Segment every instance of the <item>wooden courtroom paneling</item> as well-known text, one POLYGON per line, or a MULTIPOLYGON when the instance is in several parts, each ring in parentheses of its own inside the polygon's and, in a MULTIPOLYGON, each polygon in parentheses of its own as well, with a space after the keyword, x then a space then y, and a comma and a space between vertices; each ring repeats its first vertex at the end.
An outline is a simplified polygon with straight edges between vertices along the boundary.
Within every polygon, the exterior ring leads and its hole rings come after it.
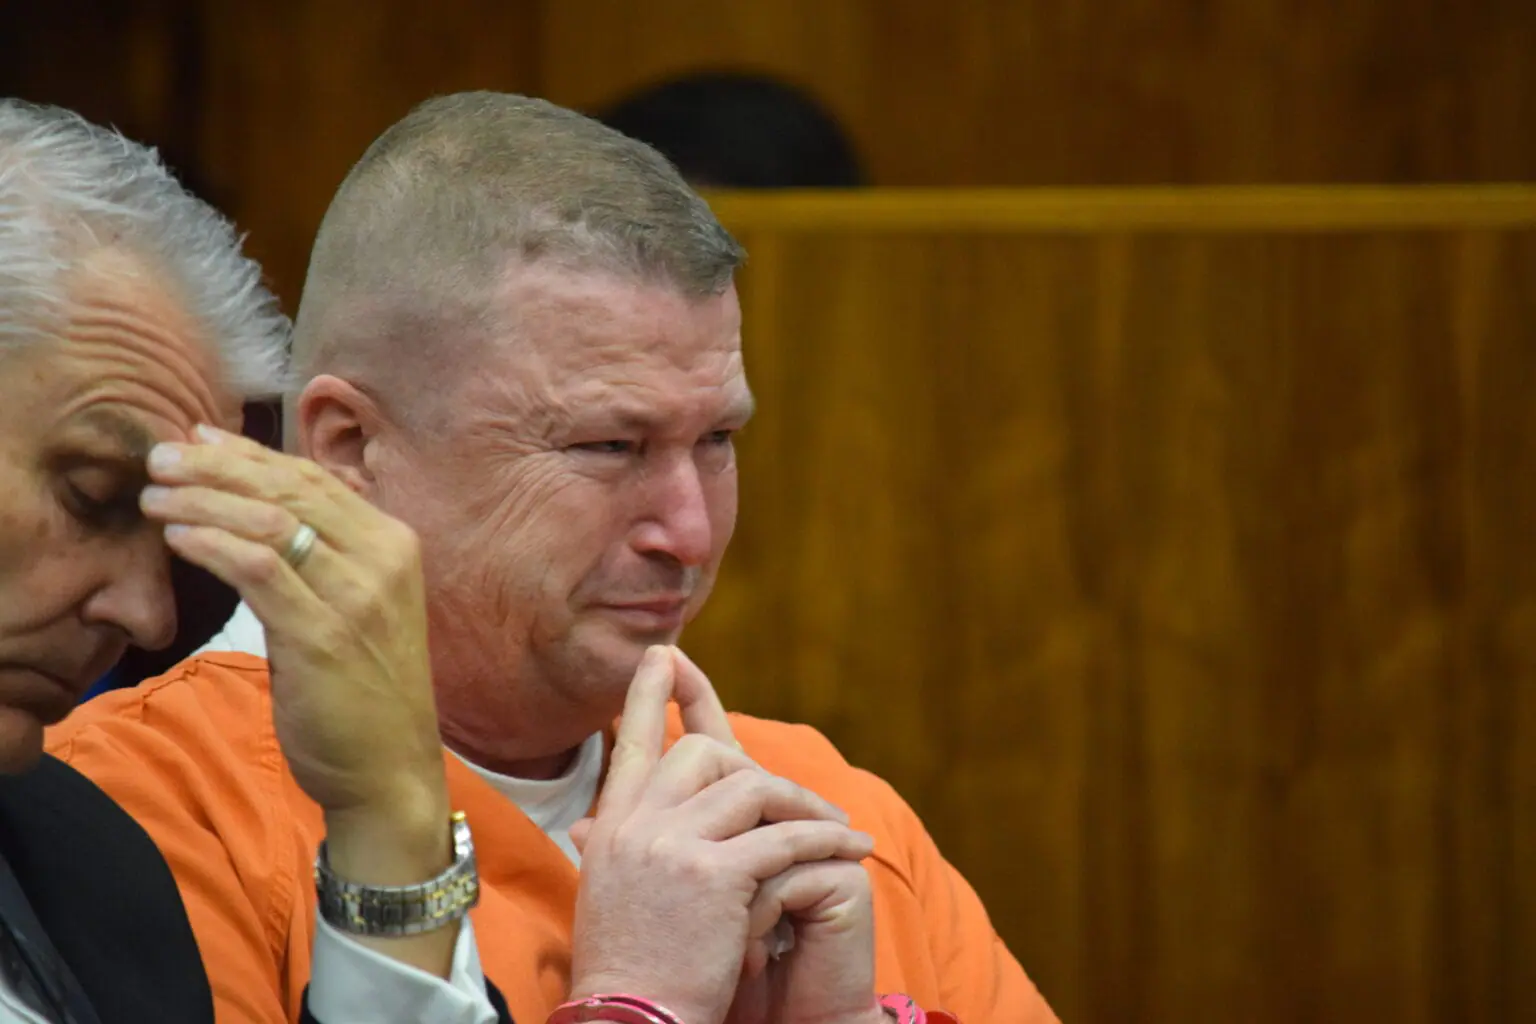
POLYGON ((97 121, 116 125, 133 137, 157 145, 198 192, 230 214, 249 235, 249 251, 261 261, 290 314, 297 304, 315 231, 339 183, 370 142, 414 105, 435 94, 475 88, 538 92, 537 0, 441 0, 429 5, 409 0, 275 0, 260 4, 227 0, 21 0, 0 4, 0 93, 68 106, 97 121))
POLYGON ((342 0, 21 0, 0 5, 0 91, 65 103, 160 146, 203 193, 236 215, 290 310, 296 301, 314 230, 337 183, 373 137, 415 103, 436 92, 476 87, 532 92, 590 110, 636 86, 698 67, 740 67, 777 73, 816 92, 846 122, 882 186, 1518 181, 1536 178, 1536 7, 1524 0, 1208 0, 1204 2, 1053 0, 781 0, 712 5, 696 0, 375 0, 363 4, 342 0))
POLYGON ((724 4, 695 0, 543 0, 542 89, 555 101, 591 108, 609 103, 626 90, 696 67, 746 67, 776 73, 813 90, 849 127, 882 186, 1527 180, 1536 175, 1536 5, 1524 0, 1207 0, 1203 2, 1071 0, 780 0, 724 4))
POLYGON ((115 125, 130 136, 157 144, 180 173, 197 175, 195 126, 185 117, 187 108, 178 98, 197 88, 196 75, 201 45, 201 23, 193 0, 134 0, 133 4, 106 0, 16 0, 0 4, 0 95, 66 106, 95 121, 115 125))
POLYGON ((314 235, 337 186, 371 141, 418 103, 436 94, 481 88, 526 92, 536 87, 532 4, 490 0, 439 0, 431 5, 401 0, 360 3, 343 0, 280 0, 257 4, 204 0, 207 19, 201 93, 196 102, 203 135, 203 166, 236 221, 250 230, 250 250, 263 263, 290 312, 296 307, 314 235))
POLYGON ((1067 1021, 1498 1022, 1536 1019, 1528 968, 1536 961, 1536 294, 1536 189, 1493 191, 1211 191, 1173 192, 1014 196, 912 195, 905 225, 899 197, 715 197, 752 252, 743 282, 748 367, 761 411, 741 441, 742 521, 717 592, 688 643, 735 708, 815 724, 905 793, 985 899, 1002 933, 1067 1021))

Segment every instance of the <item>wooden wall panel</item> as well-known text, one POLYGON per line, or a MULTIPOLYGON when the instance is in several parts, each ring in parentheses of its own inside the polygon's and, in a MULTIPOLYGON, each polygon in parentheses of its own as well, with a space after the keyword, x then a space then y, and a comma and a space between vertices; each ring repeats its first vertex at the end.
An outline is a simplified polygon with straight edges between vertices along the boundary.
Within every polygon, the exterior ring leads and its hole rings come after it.
POLYGON ((196 74, 200 64, 201 24, 195 0, 136 0, 131 4, 108 0, 25 0, 0 4, 0 95, 66 106, 95 121, 115 125, 130 136, 157 144, 178 172, 196 179, 199 161, 194 127, 180 98, 197 90, 196 74))
POLYGON ((477 87, 532 92, 581 108, 596 108, 639 84, 697 67, 745 67, 777 73, 816 92, 846 121, 880 184, 920 186, 1515 181, 1536 179, 1536 8, 1523 0, 1211 0, 1198 4, 1145 0, 981 0, 945 5, 919 0, 774 0, 723 5, 691 0, 450 0, 429 6, 416 0, 275 0, 261 5, 217 0, 23 0, 0 5, 0 90, 65 103, 159 145, 205 194, 237 215, 287 304, 295 303, 314 229, 336 184, 372 137, 433 92, 477 87))
POLYGON ((1536 961, 1530 858, 1536 833, 1536 544, 1528 525, 1536 515, 1536 289, 1536 192, 1492 194, 1484 229, 1448 227, 1478 197, 1411 193, 1345 194, 1330 211, 1322 194, 1186 194, 1186 229, 1162 196, 1019 197, 1011 219, 992 208, 1006 197, 919 197, 906 223, 895 200, 721 197, 717 204, 753 252, 744 281, 748 364, 762 412, 743 440, 743 520, 716 597, 688 640, 733 706, 814 724, 907 795, 987 901, 1003 934, 1068 1021, 1166 1020, 1491 1022, 1536 1019, 1524 966, 1536 961))
MULTIPOLYGON (((1528 193, 1150 192, 720 200, 754 253, 745 281, 750 365, 764 411, 744 441, 744 524, 719 592, 691 641, 738 707, 815 723, 905 792, 986 897, 1002 931, 1069 1021, 1175 1020, 1536 1021, 1527 973, 1536 956, 1536 541, 1536 412, 1536 248, 1528 193)), ((849 121, 885 183, 1519 180, 1536 171, 1536 7, 1518 0, 1373 2, 1064 3, 787 0, 773 4, 553 2, 279 0, 262 6, 209 0, 0 4, 0 87, 68 105, 157 143, 241 224, 291 309, 320 216, 341 176, 378 132, 431 92, 478 87, 531 91, 590 107, 641 81, 698 64, 763 66, 814 87, 849 121)))
POLYGON ((1211 0, 1199 4, 1156 0, 982 0, 945 4, 922 0, 780 0, 724 5, 697 0, 544 0, 541 89, 556 102, 594 108, 639 85, 697 67, 748 67, 774 72, 813 90, 848 124, 882 186, 1529 180, 1536 176, 1536 66, 1536 6, 1521 0, 1407 0, 1211 0))
POLYGON ((337 186, 373 139, 422 100, 436 94, 479 88, 526 92, 537 88, 532 5, 494 0, 443 0, 427 5, 405 0, 361 4, 340 0, 277 0, 263 5, 204 0, 207 11, 202 89, 195 106, 201 119, 203 169, 234 219, 250 230, 250 246, 292 311, 298 300, 314 234, 337 186))
POLYGON ((435 94, 475 88, 538 92, 538 9, 534 0, 441 0, 429 6, 412 0, 279 0, 258 4, 221 0, 22 0, 0 4, 0 94, 65 105, 161 148, 172 165, 198 192, 231 215, 249 235, 249 251, 265 265, 272 284, 291 313, 297 304, 315 231, 338 184, 371 141, 417 103, 435 94))

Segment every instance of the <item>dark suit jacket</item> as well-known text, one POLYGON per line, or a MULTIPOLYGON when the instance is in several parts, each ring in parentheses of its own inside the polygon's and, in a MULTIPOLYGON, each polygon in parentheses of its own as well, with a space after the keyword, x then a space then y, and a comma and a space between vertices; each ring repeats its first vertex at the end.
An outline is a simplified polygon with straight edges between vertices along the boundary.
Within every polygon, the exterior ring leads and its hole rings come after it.
MULTIPOLYGON (((103 1024, 215 1024, 214 1005, 210 986, 176 884, 157 847, 140 826, 89 779, 47 754, 33 770, 17 776, 0 776, 0 856, 20 884, 33 913, 103 1024)), ((487 984, 501 1024, 513 1022, 499 991, 487 984)), ((305 1009, 304 1024, 320 1024, 305 1009)))
POLYGON ((75 976, 103 1024, 214 1024, 212 992, 176 884, 157 847, 139 825, 86 777, 46 755, 34 769, 21 775, 0 777, 0 851, 52 943, 75 976))

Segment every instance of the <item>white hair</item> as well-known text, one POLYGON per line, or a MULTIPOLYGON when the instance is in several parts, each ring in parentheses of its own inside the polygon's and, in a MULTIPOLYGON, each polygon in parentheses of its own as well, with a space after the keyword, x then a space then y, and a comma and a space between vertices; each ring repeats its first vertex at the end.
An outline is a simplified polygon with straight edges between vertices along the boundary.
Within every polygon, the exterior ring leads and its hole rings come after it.
POLYGON ((119 247, 167 277, 167 282, 219 358, 225 385, 243 400, 280 395, 286 383, 290 329, 273 296, 262 284, 260 267, 241 252, 241 239, 221 214, 185 190, 168 171, 156 151, 62 109, 0 99, 0 350, 45 339, 62 329, 67 312, 67 272, 89 253, 107 246, 119 247))

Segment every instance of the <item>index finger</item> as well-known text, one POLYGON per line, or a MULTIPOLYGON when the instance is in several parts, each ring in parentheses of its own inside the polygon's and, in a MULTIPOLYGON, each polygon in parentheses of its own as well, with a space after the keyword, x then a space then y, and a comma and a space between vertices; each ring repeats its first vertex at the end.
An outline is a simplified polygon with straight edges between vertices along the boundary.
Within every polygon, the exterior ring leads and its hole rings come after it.
POLYGON ((700 668, 679 647, 672 650, 676 666, 673 699, 678 703, 685 731, 702 734, 734 748, 741 749, 735 738, 725 709, 710 681, 700 668))
POLYGON ((275 451, 241 436, 199 424, 195 443, 162 443, 151 451, 147 465, 151 478, 158 483, 181 486, 201 485, 281 507, 312 527, 332 546, 344 550, 356 547, 359 530, 383 515, 328 471, 309 460, 275 451))
POLYGON ((669 647, 653 646, 648 648, 637 669, 628 691, 612 754, 610 767, 598 801, 597 817, 612 813, 626 813, 637 805, 661 756, 665 738, 666 710, 674 685, 675 670, 669 647))

